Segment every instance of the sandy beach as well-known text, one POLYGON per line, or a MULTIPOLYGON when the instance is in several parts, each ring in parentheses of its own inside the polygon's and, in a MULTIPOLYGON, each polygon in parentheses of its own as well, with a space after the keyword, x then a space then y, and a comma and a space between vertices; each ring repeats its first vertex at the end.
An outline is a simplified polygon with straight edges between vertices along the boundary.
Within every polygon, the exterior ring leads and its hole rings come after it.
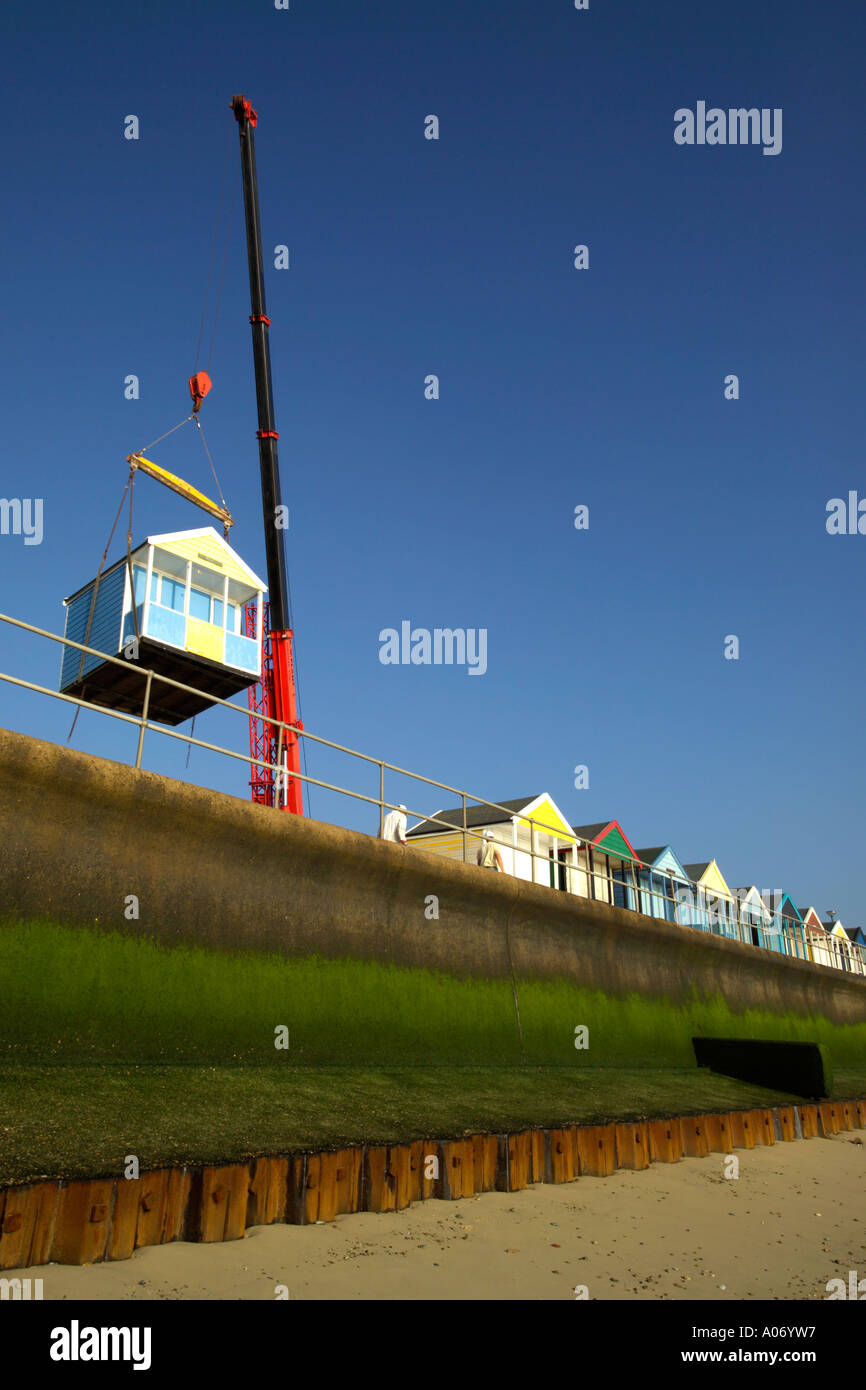
POLYGON ((281 1285, 291 1299, 493 1299, 574 1300, 576 1287, 584 1286, 590 1299, 697 1300, 826 1300, 829 1279, 866 1276, 866 1130, 737 1152, 739 1177, 725 1178, 723 1154, 598 1179, 585 1177, 565 1186, 539 1185, 519 1193, 491 1193, 455 1202, 431 1200, 394 1215, 360 1213, 310 1227, 273 1226, 250 1229, 242 1241, 207 1245, 182 1243, 140 1250, 128 1261, 84 1267, 50 1265, 14 1273, 42 1276, 45 1300, 274 1299, 281 1285))

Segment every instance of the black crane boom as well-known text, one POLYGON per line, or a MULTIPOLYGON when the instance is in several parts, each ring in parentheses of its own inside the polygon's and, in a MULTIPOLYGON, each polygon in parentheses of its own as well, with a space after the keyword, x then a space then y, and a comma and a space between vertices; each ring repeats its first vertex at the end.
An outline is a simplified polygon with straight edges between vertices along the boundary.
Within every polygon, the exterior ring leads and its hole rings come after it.
POLYGON ((277 523, 283 519, 280 479, 274 409, 269 340, 270 322, 266 310, 261 232, 254 136, 257 114, 243 95, 235 95, 231 104, 239 126, 251 300, 251 325, 258 417, 258 434, 271 627, 272 631, 281 632, 292 627, 289 603, 284 536, 285 526, 277 523))

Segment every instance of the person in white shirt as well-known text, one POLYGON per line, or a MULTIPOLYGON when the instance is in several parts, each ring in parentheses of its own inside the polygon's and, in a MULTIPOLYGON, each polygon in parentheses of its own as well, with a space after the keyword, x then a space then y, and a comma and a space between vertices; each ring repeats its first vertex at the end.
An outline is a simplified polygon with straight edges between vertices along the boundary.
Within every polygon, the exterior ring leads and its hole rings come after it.
POLYGON ((482 843, 478 847, 476 858, 478 865, 487 868, 502 872, 504 871, 501 856, 497 847, 493 840, 493 832, 489 829, 484 831, 482 843))
POLYGON ((401 804, 397 810, 391 810, 385 818, 381 834, 382 839, 406 845, 406 828, 407 808, 401 804))

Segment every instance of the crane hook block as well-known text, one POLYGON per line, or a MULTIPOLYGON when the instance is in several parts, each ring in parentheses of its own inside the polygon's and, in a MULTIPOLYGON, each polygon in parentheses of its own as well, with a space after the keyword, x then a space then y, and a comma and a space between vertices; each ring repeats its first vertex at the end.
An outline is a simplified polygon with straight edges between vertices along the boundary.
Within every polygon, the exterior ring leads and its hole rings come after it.
POLYGON ((193 403, 193 413, 198 413, 203 399, 211 389, 212 383, 210 378, 206 372, 198 372, 189 379, 189 388, 193 403))

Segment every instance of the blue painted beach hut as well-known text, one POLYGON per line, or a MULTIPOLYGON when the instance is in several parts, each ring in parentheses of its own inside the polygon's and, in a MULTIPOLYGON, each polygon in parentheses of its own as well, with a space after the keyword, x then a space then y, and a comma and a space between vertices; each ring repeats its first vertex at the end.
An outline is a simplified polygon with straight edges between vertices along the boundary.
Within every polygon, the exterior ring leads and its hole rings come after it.
POLYGON ((651 848, 637 849, 636 853, 641 863, 638 873, 640 887, 639 898, 639 910, 645 914, 690 926, 694 925, 692 901, 692 886, 683 866, 669 845, 651 848))
POLYGON ((785 892, 779 905, 779 912, 786 953, 796 958, 803 959, 809 959, 809 955, 805 927, 802 916, 789 895, 785 892))
POLYGON ((805 926, 801 915, 788 894, 780 890, 763 894, 763 900, 769 916, 769 920, 764 930, 764 944, 769 948, 784 954, 806 959, 810 958, 807 946, 805 926))
POLYGON ((866 974, 866 932, 863 927, 859 926, 848 931, 853 968, 855 973, 862 975, 866 974))
POLYGON ((65 636, 105 654, 125 659, 123 667, 64 646, 59 690, 104 707, 132 714, 141 714, 146 682, 142 672, 147 669, 195 688, 196 695, 153 681, 148 717, 173 726, 211 706, 215 698, 226 699, 255 683, 261 676, 262 625, 265 585, 212 526, 149 537, 136 549, 66 599, 65 636), (244 620, 247 604, 252 618, 244 620))

